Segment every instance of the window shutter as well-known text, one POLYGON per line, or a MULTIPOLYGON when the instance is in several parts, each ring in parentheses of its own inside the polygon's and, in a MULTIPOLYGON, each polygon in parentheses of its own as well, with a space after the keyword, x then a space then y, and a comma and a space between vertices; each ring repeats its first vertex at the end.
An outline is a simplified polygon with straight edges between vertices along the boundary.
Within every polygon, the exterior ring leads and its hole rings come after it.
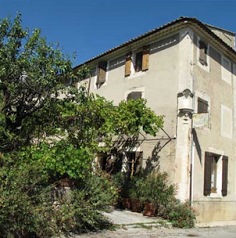
POLYGON ((131 57, 132 53, 130 51, 126 56, 125 71, 125 77, 129 76, 131 72, 131 57))
POLYGON ((128 94, 127 99, 127 100, 134 99, 132 100, 137 100, 142 98, 142 92, 132 92, 128 94))
POLYGON ((144 71, 148 70, 149 64, 149 55, 150 47, 148 46, 144 46, 143 49, 142 67, 142 71, 144 71))
POLYGON ((210 153, 206 152, 205 153, 205 162, 204 179, 204 194, 205 196, 210 195, 211 191, 211 167, 212 157, 210 153))
POLYGON ((200 53, 199 60, 201 64, 207 66, 207 45, 202 41, 199 42, 200 53))
POLYGON ((227 156, 223 156, 222 163, 222 196, 227 196, 227 192, 228 176, 228 158, 227 156))
POLYGON ((107 62, 100 62, 98 66, 98 73, 97 84, 101 84, 105 83, 106 78, 106 74, 107 62))

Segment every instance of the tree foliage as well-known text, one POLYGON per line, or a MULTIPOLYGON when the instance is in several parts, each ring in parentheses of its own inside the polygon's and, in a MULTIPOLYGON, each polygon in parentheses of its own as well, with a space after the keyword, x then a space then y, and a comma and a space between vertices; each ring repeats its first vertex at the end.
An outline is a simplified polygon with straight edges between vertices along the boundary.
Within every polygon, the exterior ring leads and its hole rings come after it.
POLYGON ((95 228, 101 219, 101 214, 96 211, 104 208, 100 201, 107 205, 115 195, 115 191, 109 181, 103 182, 98 182, 97 189, 86 182, 93 177, 92 170, 93 161, 97 153, 111 151, 115 147, 114 139, 129 138, 137 137, 140 131, 154 136, 163 124, 163 119, 146 106, 146 101, 141 99, 136 101, 131 100, 127 102, 123 101, 117 106, 104 98, 93 94, 88 94, 86 85, 81 85, 79 89, 75 87, 75 82, 85 75, 90 73, 89 68, 85 67, 78 71, 73 69, 71 59, 63 53, 57 44, 48 43, 45 37, 41 37, 39 28, 32 31, 21 26, 21 14, 18 14, 13 22, 8 18, 0 20, 0 180, 0 231, 5 232, 3 237, 28 237, 32 232, 40 237, 50 237, 54 232, 70 229, 95 228), (58 183, 65 177, 73 179, 78 182, 77 190, 72 197, 70 202, 61 202, 61 209, 55 210, 51 202, 50 192, 53 184, 58 183), (10 224, 9 219, 13 215, 14 226, 10 224), (86 213, 90 214, 87 220, 86 213), (74 224, 72 228, 65 221, 69 224, 74 224), (67 210, 69 216, 65 216, 67 210), (43 223, 44 218, 48 222, 43 223))

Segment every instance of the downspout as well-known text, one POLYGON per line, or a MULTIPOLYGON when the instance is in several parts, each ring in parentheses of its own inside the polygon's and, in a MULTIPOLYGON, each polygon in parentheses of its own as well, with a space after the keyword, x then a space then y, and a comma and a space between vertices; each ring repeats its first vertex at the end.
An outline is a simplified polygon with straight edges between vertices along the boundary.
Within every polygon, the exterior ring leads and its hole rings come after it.
MULTIPOLYGON (((193 131, 194 127, 193 120, 194 111, 193 111, 191 121, 191 150, 190 167, 190 205, 193 206, 193 199, 194 183, 194 162, 195 164, 194 151, 195 153, 194 146, 193 131)), ((193 74, 193 79, 192 90, 193 94, 192 105, 193 110, 196 110, 195 109, 195 99, 194 86, 195 78, 193 74)))

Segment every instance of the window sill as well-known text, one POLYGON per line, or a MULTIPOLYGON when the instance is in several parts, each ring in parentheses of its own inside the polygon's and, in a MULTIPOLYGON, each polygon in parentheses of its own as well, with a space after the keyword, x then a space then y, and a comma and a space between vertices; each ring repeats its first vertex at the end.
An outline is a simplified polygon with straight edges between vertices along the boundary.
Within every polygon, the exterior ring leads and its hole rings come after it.
POLYGON ((126 79, 130 79, 138 77, 143 75, 146 74, 147 71, 142 71, 140 72, 134 73, 127 77, 124 78, 126 79))
POLYGON ((221 194, 216 193, 212 193, 206 197, 209 197, 207 198, 216 199, 222 199, 223 198, 221 194))
POLYGON ((201 68, 205 70, 206 72, 210 73, 210 70, 209 63, 208 61, 207 66, 202 64, 198 59, 197 61, 197 65, 201 68))

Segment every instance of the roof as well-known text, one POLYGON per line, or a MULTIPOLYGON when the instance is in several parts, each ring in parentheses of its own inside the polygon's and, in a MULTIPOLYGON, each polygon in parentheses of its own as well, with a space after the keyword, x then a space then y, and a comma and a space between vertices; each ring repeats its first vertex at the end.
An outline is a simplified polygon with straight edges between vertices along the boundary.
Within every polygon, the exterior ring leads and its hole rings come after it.
POLYGON ((223 31, 233 36, 235 36, 236 34, 235 32, 230 31, 223 28, 222 28, 215 26, 205 23, 204 22, 205 25, 211 28, 214 28, 218 30, 223 31))
MULTIPOLYGON (((82 66, 109 54, 111 53, 127 46, 142 39, 152 35, 158 32, 180 23, 188 23, 194 25, 196 25, 202 29, 207 33, 213 37, 217 42, 228 50, 236 59, 236 54, 235 50, 226 43, 208 28, 210 27, 217 28, 213 26, 206 24, 203 23, 196 18, 184 17, 183 16, 162 26, 149 31, 148 32, 136 37, 131 39, 132 40, 127 41, 116 47, 110 49, 101 54, 94 57, 75 67, 73 68, 76 69, 82 66)), ((231 34, 235 35, 235 33, 228 31, 231 34)), ((226 31, 226 30, 219 28, 217 29, 220 29, 226 31)))

